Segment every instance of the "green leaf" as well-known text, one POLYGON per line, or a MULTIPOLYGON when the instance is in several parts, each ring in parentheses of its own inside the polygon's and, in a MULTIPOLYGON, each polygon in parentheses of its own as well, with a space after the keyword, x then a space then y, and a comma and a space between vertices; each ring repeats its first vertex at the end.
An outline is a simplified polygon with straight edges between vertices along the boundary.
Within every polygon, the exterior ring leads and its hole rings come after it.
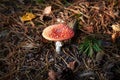
POLYGON ((45 2, 43 1, 45 0, 36 0, 36 2, 41 3, 45 2))
POLYGON ((97 45, 101 47, 102 45, 102 42, 103 41, 99 40, 95 43, 99 44, 97 45))
POLYGON ((87 54, 88 56, 89 52, 88 53, 90 46, 88 46, 83 53, 87 54))
POLYGON ((85 42, 79 45, 81 46, 79 48, 80 52, 83 52, 85 50, 87 50, 85 49, 89 46, 89 42, 87 41, 85 42))
POLYGON ((79 49, 80 52, 82 52, 84 47, 84 44, 80 44, 79 49))
POLYGON ((99 44, 94 43, 93 48, 96 52, 97 52, 101 51, 101 48, 97 45, 99 44))
POLYGON ((96 39, 97 38, 89 36, 85 38, 83 43, 81 44, 80 44, 79 48, 80 52, 84 52, 83 53, 88 55, 88 56, 92 57, 95 52, 96 52, 102 51, 101 47, 102 49, 101 41, 96 39))
POLYGON ((92 57, 94 52, 92 47, 90 46, 89 50, 89 54, 87 54, 91 57, 92 57))

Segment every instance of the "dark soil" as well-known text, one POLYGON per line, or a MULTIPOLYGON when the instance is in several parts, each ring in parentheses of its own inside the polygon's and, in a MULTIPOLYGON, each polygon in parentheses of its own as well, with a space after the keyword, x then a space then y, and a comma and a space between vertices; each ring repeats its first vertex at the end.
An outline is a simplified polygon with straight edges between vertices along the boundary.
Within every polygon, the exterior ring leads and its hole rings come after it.
POLYGON ((112 41, 111 36, 113 33, 113 31, 111 27, 112 25, 118 23, 120 26, 120 1, 118 0, 0 0, 0 80, 48 80, 48 73, 51 69, 55 71, 56 72, 58 72, 60 77, 56 78, 59 80, 120 80, 120 39, 119 35, 115 40, 115 42, 112 41), (75 33, 75 35, 72 39, 63 41, 63 45, 60 54, 56 53, 55 48, 55 42, 53 41, 49 41, 43 38, 42 36, 42 32, 44 28, 50 25, 58 23, 57 20, 59 18, 65 21, 66 24, 70 25, 73 29, 75 33), (88 55, 84 54, 79 51, 79 45, 83 42, 85 37, 90 35, 94 35, 99 39, 102 41, 102 52, 97 53, 96 51, 91 58, 88 55), (37 16, 35 19, 32 19, 32 23, 29 21, 23 22, 19 19, 27 12, 31 12, 37 16), (44 15, 43 13, 44 9, 48 6, 52 6, 52 13, 48 15, 44 15), (77 64, 74 70, 69 69, 67 66, 68 62, 76 61, 77 64), (88 29, 83 28, 87 26, 92 26, 92 28, 88 29))

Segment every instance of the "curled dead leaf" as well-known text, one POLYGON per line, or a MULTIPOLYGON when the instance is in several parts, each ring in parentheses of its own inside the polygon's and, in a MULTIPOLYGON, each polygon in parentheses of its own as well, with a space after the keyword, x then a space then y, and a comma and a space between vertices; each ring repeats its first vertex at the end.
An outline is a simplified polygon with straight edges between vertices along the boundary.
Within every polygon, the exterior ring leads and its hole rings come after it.
POLYGON ((118 37, 120 37, 120 32, 117 32, 113 33, 111 37, 113 42, 115 42, 118 37))
POLYGON ((87 27, 83 27, 83 31, 84 30, 90 33, 93 33, 93 26, 85 26, 87 27))
POLYGON ((71 63, 70 61, 68 65, 67 63, 67 67, 71 69, 72 70, 76 69, 75 68, 75 65, 76 61, 72 61, 71 63))
POLYGON ((96 58, 95 58, 98 63, 102 60, 105 54, 104 51, 100 51, 96 54, 96 58))
POLYGON ((117 22, 116 24, 114 24, 111 26, 114 32, 115 31, 116 32, 120 32, 120 26, 117 22))
POLYGON ((44 10, 43 13, 45 15, 49 15, 51 12, 52 7, 51 6, 47 6, 44 10))
POLYGON ((52 70, 51 69, 48 73, 48 80, 56 80, 56 76, 57 76, 56 72, 52 70))
POLYGON ((113 42, 115 42, 117 37, 117 33, 113 33, 111 37, 113 42))

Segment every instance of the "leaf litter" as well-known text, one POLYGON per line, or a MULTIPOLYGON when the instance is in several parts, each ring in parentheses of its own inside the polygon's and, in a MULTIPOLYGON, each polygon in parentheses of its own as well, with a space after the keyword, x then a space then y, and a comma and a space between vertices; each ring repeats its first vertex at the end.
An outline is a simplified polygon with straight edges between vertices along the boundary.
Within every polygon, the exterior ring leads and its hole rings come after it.
POLYGON ((43 0, 39 3, 35 0, 27 1, 29 0, 19 0, 13 1, 5 0, 1 0, 0 3, 0 80, 58 80, 87 80, 119 80, 120 70, 120 34, 119 30, 120 20, 120 14, 119 10, 120 8, 120 4, 119 0, 106 0, 102 1, 92 0, 72 0, 68 1, 58 0, 53 0, 47 1, 43 0), (54 42, 48 41, 43 38, 41 34, 44 28, 52 24, 58 23, 57 18, 71 26, 75 31, 75 35, 72 39, 67 41, 63 41, 64 45, 61 50, 61 54, 56 54, 55 49, 54 42), (95 53, 91 58, 82 53, 80 53, 78 49, 79 44, 83 42, 83 38, 88 35, 94 35, 99 36, 97 37, 102 40, 103 50, 104 52, 95 53), (24 16, 29 13, 26 12, 33 12, 29 14, 33 15, 33 16, 26 15, 28 17, 24 16), (75 63, 78 63, 77 67, 75 67, 75 63), (22 16, 25 18, 21 20, 22 16), (75 21, 77 24, 73 25, 75 21), (46 15, 48 17, 42 17, 46 15), (23 22, 27 20, 29 22, 23 22), (112 40, 111 38, 112 35, 112 40))

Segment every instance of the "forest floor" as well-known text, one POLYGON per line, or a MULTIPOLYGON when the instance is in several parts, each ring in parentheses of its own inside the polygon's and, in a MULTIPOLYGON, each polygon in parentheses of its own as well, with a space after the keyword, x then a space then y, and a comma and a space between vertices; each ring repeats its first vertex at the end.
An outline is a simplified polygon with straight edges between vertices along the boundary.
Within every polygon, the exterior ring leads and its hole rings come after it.
POLYGON ((0 80, 120 80, 120 0, 0 0, 0 80), (48 26, 61 23, 61 22, 65 23, 73 29, 75 34, 72 38, 68 40, 62 41, 63 45, 59 54, 55 51, 55 42, 53 41, 46 40, 42 35, 43 30, 48 26))

